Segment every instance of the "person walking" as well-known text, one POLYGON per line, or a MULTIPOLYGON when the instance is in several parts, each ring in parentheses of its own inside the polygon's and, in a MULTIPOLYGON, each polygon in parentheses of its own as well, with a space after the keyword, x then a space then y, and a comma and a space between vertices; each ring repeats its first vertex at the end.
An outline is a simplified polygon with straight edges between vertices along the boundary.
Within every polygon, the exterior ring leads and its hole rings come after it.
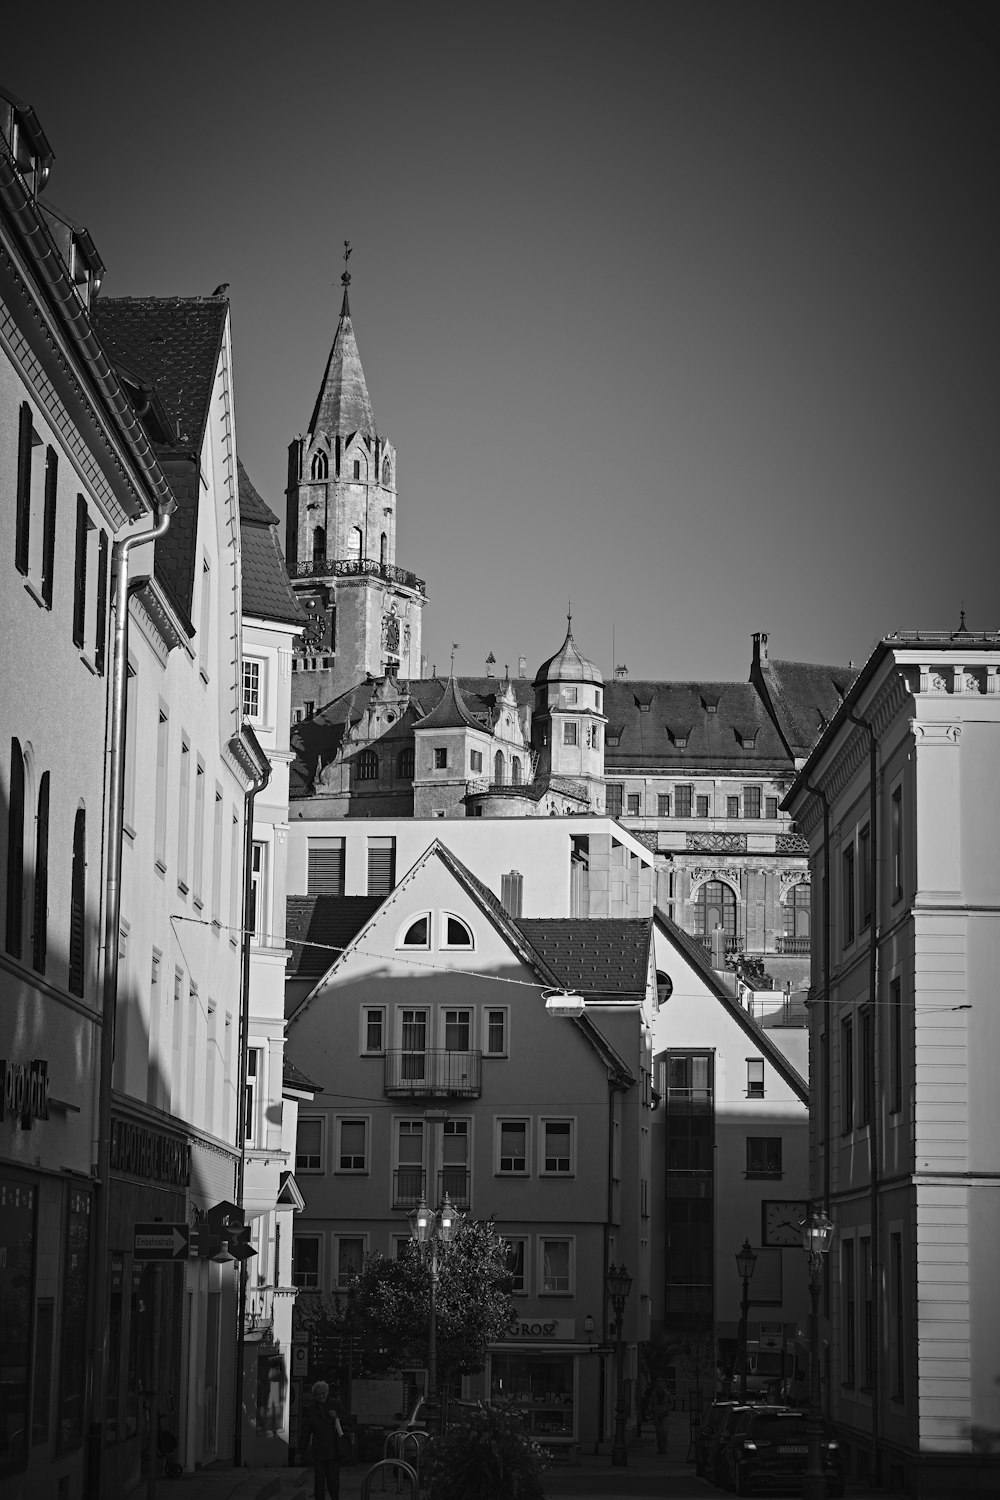
POLYGON ((670 1408, 670 1398, 662 1377, 656 1380, 650 1399, 650 1409, 654 1424, 657 1449, 658 1454, 667 1453, 668 1427, 668 1419, 670 1408))
POLYGON ((314 1500, 339 1500, 340 1466, 344 1443, 344 1430, 337 1412, 337 1403, 331 1400, 329 1384, 323 1380, 312 1385, 311 1397, 304 1402, 300 1420, 300 1443, 304 1464, 312 1464, 314 1472, 314 1500))

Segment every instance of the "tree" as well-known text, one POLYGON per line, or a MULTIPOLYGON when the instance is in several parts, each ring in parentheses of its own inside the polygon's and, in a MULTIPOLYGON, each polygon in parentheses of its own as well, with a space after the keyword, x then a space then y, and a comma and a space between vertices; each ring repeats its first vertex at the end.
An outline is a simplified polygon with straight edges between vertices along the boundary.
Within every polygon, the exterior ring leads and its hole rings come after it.
MULTIPOLYGON (((436 1346, 442 1386, 457 1375, 477 1372, 484 1367, 488 1346, 502 1338, 516 1313, 511 1298, 513 1283, 505 1246, 492 1221, 460 1220, 453 1240, 438 1246, 438 1284, 436 1302, 436 1346)), ((368 1368, 427 1364, 430 1308, 431 1251, 409 1240, 401 1248, 398 1258, 390 1260, 377 1253, 369 1255, 346 1289, 345 1331, 364 1335, 368 1368)))

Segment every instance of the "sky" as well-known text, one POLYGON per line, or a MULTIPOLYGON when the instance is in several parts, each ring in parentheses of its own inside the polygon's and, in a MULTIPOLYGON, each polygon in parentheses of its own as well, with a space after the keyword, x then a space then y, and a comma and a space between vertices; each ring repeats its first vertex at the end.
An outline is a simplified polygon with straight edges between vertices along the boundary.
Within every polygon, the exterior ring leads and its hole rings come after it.
POLYGON ((1000 382, 1000 33, 990 0, 665 0, 600 7, 578 0, 493 3, 175 3, 154 15, 108 0, 82 20, 78 7, 57 4, 42 47, 29 6, 5 17, 0 80, 34 107, 57 155, 47 195, 90 231, 107 266, 104 295, 207 295, 227 281, 232 305, 238 451, 260 492, 283 518, 288 442, 307 425, 339 314, 342 241, 351 241, 351 311, 379 430, 398 450, 397 563, 427 581, 423 647, 430 668, 481 675, 488 653, 514 673, 523 654, 530 673, 561 644, 569 600, 576 643, 608 675, 621 664, 633 679, 745 679, 754 631, 768 631, 771 656, 858 666, 884 631, 929 628, 1000 629, 997 563, 1000 382))

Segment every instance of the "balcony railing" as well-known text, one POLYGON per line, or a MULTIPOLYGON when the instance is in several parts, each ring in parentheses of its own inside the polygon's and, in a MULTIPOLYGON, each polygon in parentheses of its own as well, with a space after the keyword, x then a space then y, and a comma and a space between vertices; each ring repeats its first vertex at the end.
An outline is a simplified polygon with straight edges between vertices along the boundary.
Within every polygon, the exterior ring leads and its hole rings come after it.
POLYGON ((302 564, 295 569, 294 576, 298 578, 316 577, 320 578, 373 576, 412 590, 422 595, 426 593, 425 581, 408 571, 391 564, 382 563, 373 559, 337 559, 325 558, 302 564))
MULTIPOLYGON (((725 936, 725 956, 731 956, 744 953, 744 941, 742 937, 730 934, 725 936)), ((697 934, 697 941, 701 942, 710 954, 712 950, 712 937, 707 934, 697 934)))
POLYGON ((386 1095, 409 1098, 441 1096, 475 1098, 481 1093, 481 1052, 477 1050, 453 1051, 425 1050, 388 1050, 385 1055, 384 1088, 386 1095))
POLYGON ((406 1166, 393 1169, 393 1208, 409 1210, 417 1207, 426 1194, 426 1174, 423 1166, 406 1166))
POLYGON ((464 1212, 469 1211, 471 1182, 469 1169, 465 1167, 446 1167, 438 1172, 438 1203, 442 1202, 446 1193, 457 1208, 464 1212))
POLYGON ((812 950, 809 936, 779 936, 776 941, 776 951, 779 955, 792 956, 790 955, 808 956, 812 950))

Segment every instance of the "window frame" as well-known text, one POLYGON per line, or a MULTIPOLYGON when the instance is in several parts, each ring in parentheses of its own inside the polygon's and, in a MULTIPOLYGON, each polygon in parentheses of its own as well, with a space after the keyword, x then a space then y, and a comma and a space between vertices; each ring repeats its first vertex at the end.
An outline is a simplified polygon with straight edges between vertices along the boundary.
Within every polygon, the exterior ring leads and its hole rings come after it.
MULTIPOLYGON (((531 1117, 526 1115, 505 1115, 495 1117, 494 1168, 494 1176, 525 1181, 531 1177, 531 1117), (502 1148, 504 1129, 512 1127, 522 1130, 524 1148, 522 1157, 523 1167, 519 1168, 513 1165, 505 1166, 502 1148)), ((512 1163, 518 1159, 515 1153, 508 1158, 512 1163)))
POLYGON ((853 1015, 841 1017, 840 1024, 840 1090, 841 1136, 850 1135, 854 1129, 855 1099, 853 1015))
POLYGON ((450 911, 444 909, 440 914, 439 949, 446 951, 474 951, 477 946, 474 931, 465 919, 450 911), (457 924, 468 936, 468 942, 455 941, 449 937, 449 930, 451 922, 457 924))
POLYGON ((841 891, 842 945, 845 949, 854 943, 856 935, 856 910, 857 890, 856 859, 853 837, 842 851, 841 860, 841 891))
POLYGON ((526 1234, 503 1235, 503 1239, 506 1246, 520 1246, 520 1285, 517 1285, 517 1272, 507 1263, 514 1284, 511 1290, 511 1295, 517 1297, 525 1297, 530 1295, 530 1236, 526 1234))
POLYGON ((766 1097, 765 1076, 765 1063, 763 1058, 750 1057, 746 1059, 747 1067, 746 1098, 762 1099, 766 1097))
POLYGON ((386 1007, 362 1005, 360 1013, 360 1029, 359 1046, 360 1056, 384 1056, 386 1051, 386 1007), (369 1043, 370 1027, 376 1017, 379 1029, 380 1041, 378 1047, 371 1047, 369 1043))
POLYGON ((783 1176, 783 1138, 779 1136, 748 1136, 744 1137, 746 1142, 746 1169, 744 1175, 745 1179, 750 1180, 766 1179, 777 1180, 783 1176), (767 1163, 776 1156, 777 1166, 772 1166, 767 1163))
POLYGON ((742 789, 742 816, 746 819, 760 820, 762 816, 762 790, 759 786, 751 785, 744 785, 742 789))
POLYGON ((333 1174, 340 1176, 361 1176, 370 1174, 371 1152, 371 1117, 367 1114, 352 1113, 348 1114, 336 1114, 334 1122, 334 1156, 332 1166, 333 1174), (363 1150, 360 1156, 360 1165, 357 1153, 345 1153, 343 1139, 344 1125, 361 1125, 363 1132, 363 1150), (345 1154, 351 1157, 351 1164, 344 1165, 345 1154))
POLYGON ((398 931, 395 946, 396 950, 429 951, 431 947, 432 925, 433 912, 429 909, 409 914, 398 931), (408 935, 421 919, 425 924, 425 936, 423 941, 406 941, 408 935))
POLYGON ((433 764, 432 769, 436 771, 448 769, 448 746, 433 746, 433 764))
POLYGON ((264 725, 267 721, 266 707, 267 669, 267 659, 245 654, 242 659, 241 684, 241 703, 243 719, 255 725, 264 725), (256 711, 248 711, 247 704, 248 692, 256 702, 256 711), (255 682, 248 684, 247 678, 248 670, 257 678, 255 682))
POLYGON ((340 1251, 342 1246, 348 1243, 361 1245, 361 1258, 358 1268, 359 1272, 363 1265, 368 1252, 368 1233, 364 1231, 346 1233, 334 1232, 332 1252, 332 1278, 334 1291, 343 1291, 349 1286, 350 1276, 357 1273, 343 1273, 340 1264, 340 1251))
POLYGON ((576 720, 564 720, 563 727, 562 746, 568 748, 579 748, 579 727, 576 720))
POLYGON ((671 798, 670 793, 657 793, 657 816, 661 818, 669 818, 671 814, 671 798))
POLYGON ((509 1005, 484 1007, 482 1014, 482 1057, 487 1058, 505 1058, 509 1056, 509 1041, 510 1009, 509 1005), (502 1046, 498 1051, 490 1046, 492 1026, 490 1019, 494 1016, 500 1016, 503 1033, 502 1046))
POLYGON ((542 1234, 538 1236, 537 1257, 537 1297, 575 1297, 576 1269, 576 1235, 542 1234), (545 1265, 549 1245, 565 1245, 567 1249, 567 1259, 566 1288, 546 1286, 545 1265))
POLYGON ((689 819, 693 816, 692 811, 694 803, 694 789, 693 784, 675 784, 673 791, 674 818, 679 819, 689 819))
POLYGON ((323 1114, 300 1114, 297 1120, 294 1159, 294 1174, 314 1175, 322 1175, 325 1169, 326 1148, 326 1120, 323 1114), (319 1148, 314 1165, 306 1163, 312 1159, 299 1151, 299 1131, 303 1125, 317 1125, 319 1129, 319 1148))
POLYGON ((537 1176, 541 1177, 570 1178, 576 1176, 576 1120, 574 1116, 551 1115, 539 1116, 537 1176), (559 1157, 550 1157, 548 1153, 548 1130, 550 1126, 567 1127, 567 1140, 568 1154, 565 1158, 559 1157), (550 1160, 565 1160, 566 1167, 548 1165, 550 1160))
POLYGON ((323 1242, 324 1236, 320 1233, 305 1234, 295 1232, 292 1239, 292 1264, 291 1277, 292 1285, 302 1292, 321 1292, 323 1288, 323 1242), (304 1244, 314 1244, 316 1249, 315 1261, 317 1269, 304 1272, 296 1267, 298 1247, 304 1244), (300 1278, 311 1276, 315 1278, 311 1283, 300 1278))

